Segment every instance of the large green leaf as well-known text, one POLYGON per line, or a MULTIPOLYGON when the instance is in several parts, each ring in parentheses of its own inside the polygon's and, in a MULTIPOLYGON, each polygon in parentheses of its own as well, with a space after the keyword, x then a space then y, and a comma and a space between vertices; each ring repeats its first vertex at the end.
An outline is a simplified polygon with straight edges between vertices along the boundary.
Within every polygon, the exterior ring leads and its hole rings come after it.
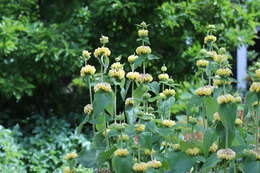
POLYGON ((235 125, 235 121, 237 112, 237 108, 236 104, 232 103, 229 103, 225 104, 221 104, 219 107, 219 111, 220 117, 222 122, 225 127, 226 128, 230 129, 234 129, 235 125))
POLYGON ((217 113, 218 108, 218 104, 216 100, 214 98, 210 97, 205 97, 204 100, 204 105, 206 109, 206 116, 211 122, 213 118, 213 115, 216 111, 217 113))
POLYGON ((174 97, 169 97, 169 98, 161 100, 159 106, 159 113, 163 115, 165 115, 163 116, 169 118, 170 114, 170 110, 172 107, 174 103, 175 99, 174 97))
POLYGON ((203 173, 208 173, 210 169, 214 167, 220 162, 221 162, 221 159, 218 158, 216 154, 217 153, 213 153, 206 161, 203 165, 202 170, 203 173))
POLYGON ((144 134, 143 132, 141 136, 140 134, 140 145, 145 148, 152 149, 153 138, 152 133, 146 132, 144 132, 144 134))
POLYGON ((97 150, 91 149, 93 150, 84 150, 80 152, 78 157, 77 159, 79 163, 83 166, 90 168, 96 168, 97 164, 96 166, 97 162, 97 150))
POLYGON ((260 171, 260 161, 246 161, 248 162, 244 162, 243 165, 243 172, 246 173, 259 173, 260 171))
POLYGON ((194 163, 194 161, 188 156, 184 153, 183 152, 177 153, 172 152, 170 153, 169 154, 167 158, 168 164, 169 166, 171 171, 175 173, 185 173, 189 171, 192 167, 194 163))
POLYGON ((136 106, 128 105, 125 107, 126 117, 127 115, 127 121, 129 124, 133 124, 136 120, 136 113, 138 112, 138 108, 136 106))
POLYGON ((99 152, 97 159, 97 161, 99 164, 103 164, 104 162, 108 161, 112 158, 113 154, 116 149, 116 147, 114 146, 109 149, 108 150, 99 152))
POLYGON ((120 157, 117 156, 113 157, 112 161, 112 165, 113 169, 115 172, 116 173, 133 173, 132 168, 133 161, 132 157, 129 156, 125 157, 120 157))
POLYGON ((204 135, 203 142, 203 146, 205 147, 203 147, 205 155, 207 156, 209 151, 209 148, 216 139, 217 138, 216 134, 214 130, 210 128, 208 128, 205 133, 204 135))
POLYGON ((252 103, 256 101, 257 101, 257 94, 254 92, 248 92, 246 96, 245 102, 244 115, 247 115, 248 111, 250 111, 251 106, 252 108, 252 103))
POLYGON ((98 117, 103 115, 100 114, 104 111, 104 109, 108 107, 113 97, 112 98, 112 93, 108 92, 98 91, 99 92, 95 93, 93 106, 94 111, 93 109, 93 121, 91 122, 96 123, 100 123, 104 122, 102 120, 104 119, 98 117))

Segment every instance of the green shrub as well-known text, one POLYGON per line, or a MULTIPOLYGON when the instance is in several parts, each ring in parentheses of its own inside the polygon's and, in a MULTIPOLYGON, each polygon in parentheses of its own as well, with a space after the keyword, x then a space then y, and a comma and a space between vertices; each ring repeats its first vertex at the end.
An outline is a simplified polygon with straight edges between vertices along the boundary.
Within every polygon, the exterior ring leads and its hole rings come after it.
POLYGON ((13 135, 14 135, 13 131, 6 129, 2 126, 0 124, 0 172, 3 173, 24 173, 26 172, 25 165, 22 160, 24 158, 25 154, 25 152, 17 142, 13 135))

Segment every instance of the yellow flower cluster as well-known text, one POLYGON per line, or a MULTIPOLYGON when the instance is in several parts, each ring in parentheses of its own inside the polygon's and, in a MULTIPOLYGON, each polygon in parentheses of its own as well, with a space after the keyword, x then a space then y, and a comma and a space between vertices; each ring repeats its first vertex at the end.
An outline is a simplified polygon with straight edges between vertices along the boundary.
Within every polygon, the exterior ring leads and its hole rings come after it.
POLYGON ((105 82, 101 82, 101 83, 96 84, 94 88, 95 93, 96 92, 100 90, 107 92, 111 92, 112 91, 111 86, 110 84, 105 82))
POLYGON ((143 83, 147 83, 152 82, 153 78, 150 74, 140 74, 137 80, 138 82, 143 83))
POLYGON ((114 155, 117 156, 125 156, 129 154, 128 150, 126 149, 116 149, 118 150, 114 151, 114 155))
POLYGON ((212 144, 209 149, 210 152, 216 152, 218 148, 218 145, 216 143, 212 143, 212 144))
POLYGON ((91 54, 89 51, 85 50, 82 51, 82 56, 85 58, 90 58, 91 54))
POLYGON ((178 150, 180 149, 180 144, 173 144, 171 145, 173 149, 177 151, 178 150))
POLYGON ((102 55, 107 57, 111 55, 111 50, 110 52, 109 48, 105 47, 97 47, 99 48, 95 49, 94 54, 95 57, 103 56, 102 55))
POLYGON ((67 160, 74 159, 78 157, 77 153, 73 152, 71 153, 69 153, 64 156, 64 159, 67 160))
POLYGON ((149 31, 145 29, 142 29, 138 30, 138 36, 140 37, 144 37, 148 36, 149 31))
POLYGON ((219 55, 217 54, 213 56, 213 60, 216 62, 222 62, 227 60, 229 58, 225 55, 219 55))
POLYGON ((196 63, 197 66, 200 67, 207 67, 209 65, 209 61, 205 60, 198 60, 196 63))
POLYGON ((81 68, 80 73, 83 78, 85 75, 94 75, 96 71, 95 67, 90 65, 86 65, 86 66, 81 68))
POLYGON ((257 78, 260 78, 260 69, 256 69, 258 70, 255 70, 255 74, 257 78))
POLYGON ((120 134, 119 139, 125 141, 129 140, 129 136, 127 135, 121 135, 120 134))
POLYGON ((130 80, 134 80, 132 81, 137 80, 138 80, 138 79, 140 75, 138 72, 129 72, 130 73, 127 73, 126 77, 130 80))
POLYGON ((134 99, 132 98, 127 98, 125 102, 125 105, 134 105, 134 99))
POLYGON ((137 124, 135 125, 135 129, 137 132, 141 132, 145 130, 145 125, 141 124, 137 124))
POLYGON ((162 92, 163 96, 164 96, 168 97, 173 96, 177 93, 176 92, 174 89, 166 89, 162 92))
POLYGON ((100 43, 103 44, 107 44, 109 42, 109 38, 107 36, 103 36, 103 34, 100 39, 100 43))
POLYGON ((217 102, 220 104, 229 103, 230 102, 234 102, 235 100, 234 96, 233 96, 230 94, 225 94, 227 95, 222 95, 217 98, 217 102))
POLYGON ((153 150, 147 149, 145 149, 144 152, 145 155, 150 155, 155 154, 155 150, 151 149, 153 150))
POLYGON ((195 156, 199 154, 200 150, 199 148, 195 147, 194 148, 190 148, 185 151, 188 155, 195 156))
POLYGON ((148 167, 157 169, 161 167, 162 165, 162 163, 161 162, 156 160, 151 160, 153 161, 150 161, 146 164, 148 164, 148 167))
POLYGON ((221 68, 222 69, 218 69, 216 72, 217 75, 222 76, 229 76, 233 73, 232 72, 229 68, 221 68))
POLYGON ((214 122, 215 121, 220 121, 220 114, 217 112, 216 111, 213 115, 214 122))
POLYGON ((205 87, 198 88, 195 92, 196 95, 201 96, 210 96, 212 93, 214 88, 211 86, 203 86, 205 87))
POLYGON ((236 157, 236 153, 231 149, 227 148, 229 149, 222 149, 218 150, 217 155, 218 158, 225 160, 231 160, 235 158, 236 157))
POLYGON ((63 170, 64 173, 75 173, 75 170, 73 169, 68 168, 70 167, 65 167, 63 170))
POLYGON ((150 47, 148 46, 140 46, 138 47, 137 47, 136 51, 137 55, 146 54, 151 54, 152 51, 150 47))
POLYGON ((119 63, 121 62, 115 62, 117 63, 113 63, 111 66, 112 69, 123 69, 123 64, 119 63))
POLYGON ((229 85, 232 83, 230 81, 226 81, 218 79, 214 79, 213 82, 214 87, 215 86, 224 85, 229 85))
POLYGON ((108 76, 109 75, 111 77, 116 78, 121 80, 122 79, 125 77, 125 71, 122 69, 113 69, 109 70, 108 76))
POLYGON ((253 82, 251 86, 250 87, 250 91, 253 92, 258 92, 256 93, 260 92, 260 82, 253 82))
POLYGON ((176 124, 175 121, 171 120, 163 120, 162 122, 162 126, 163 125, 167 127, 171 127, 175 125, 176 124))
POLYGON ((207 35, 204 39, 204 43, 210 42, 214 42, 218 39, 213 35, 207 35))
POLYGON ((239 118, 238 117, 235 121, 235 124, 238 125, 242 125, 243 123, 243 121, 239 118))
POLYGON ((141 163, 135 163, 132 168, 133 168, 134 171, 141 172, 146 171, 144 170, 148 169, 148 164, 144 162, 139 162, 141 163))
POLYGON ((164 74, 159 74, 158 76, 159 80, 168 80, 169 79, 169 75, 166 73, 162 73, 164 74))
POLYGON ((134 63, 138 57, 139 56, 134 55, 130 55, 128 58, 128 62, 130 63, 134 63))
POLYGON ((89 114, 91 114, 93 111, 93 106, 91 104, 87 104, 84 108, 84 113, 89 114))

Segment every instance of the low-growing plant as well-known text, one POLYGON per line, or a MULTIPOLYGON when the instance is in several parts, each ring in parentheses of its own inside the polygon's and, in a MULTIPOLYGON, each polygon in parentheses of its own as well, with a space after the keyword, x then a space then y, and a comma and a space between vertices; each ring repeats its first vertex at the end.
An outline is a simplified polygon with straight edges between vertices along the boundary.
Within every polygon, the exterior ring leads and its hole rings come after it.
POLYGON ((170 111, 176 102, 175 95, 183 95, 175 91, 182 91, 178 87, 182 86, 174 82, 174 76, 168 75, 166 65, 162 66, 156 81, 147 71, 147 67, 151 65, 157 57, 153 54, 150 46, 148 26, 144 21, 138 27, 138 41, 141 45, 127 59, 129 64, 120 63, 122 57, 114 57, 114 63, 110 65, 112 55, 110 49, 106 46, 109 42, 109 38, 105 36, 100 37, 101 47, 96 48, 93 54, 100 65, 98 68, 87 63, 92 54, 84 49, 81 58, 84 65, 80 72, 83 81, 87 82, 90 98, 89 103, 84 107, 85 117, 77 129, 78 134, 87 122, 93 125, 93 138, 90 150, 83 147, 79 154, 71 154, 69 168, 63 172, 70 173, 75 172, 74 168, 78 161, 84 166, 93 168, 95 172, 134 173, 132 172, 165 173, 170 172, 179 173, 238 172, 248 173, 257 172, 260 168, 259 130, 260 92, 260 69, 256 69, 252 76, 253 82, 244 100, 240 94, 233 86, 236 81, 232 77, 232 71, 229 63, 230 55, 226 49, 217 45, 218 38, 214 36, 215 26, 209 24, 203 48, 197 56, 196 66, 198 70, 195 75, 200 78, 199 83, 188 88, 197 88, 189 91, 188 100, 184 105, 185 115, 174 114, 170 111))

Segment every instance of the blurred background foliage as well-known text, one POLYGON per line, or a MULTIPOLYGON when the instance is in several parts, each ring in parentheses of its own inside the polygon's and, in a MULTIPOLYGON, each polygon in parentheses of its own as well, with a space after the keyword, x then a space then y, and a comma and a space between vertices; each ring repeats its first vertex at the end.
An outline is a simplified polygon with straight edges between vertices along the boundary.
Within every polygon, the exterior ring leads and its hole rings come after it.
MULTIPOLYGON (((256 36, 256 28, 260 20, 260 0, 254 0, 153 0, 55 0, 0 0, 0 107, 0 124, 10 126, 20 120, 38 113, 43 117, 54 115, 63 116, 73 112, 76 117, 80 117, 83 107, 86 103, 87 97, 87 89, 77 87, 77 80, 71 81, 79 75, 80 65, 79 57, 83 48, 92 51, 98 46, 99 37, 103 34, 110 37, 109 47, 112 52, 112 58, 122 55, 124 62, 126 57, 133 53, 138 44, 135 24, 144 21, 149 24, 152 51, 162 59, 150 63, 148 71, 154 75, 163 64, 167 64, 170 74, 178 81, 192 80, 194 58, 201 48, 204 36, 207 31, 207 25, 212 24, 216 25, 217 30, 215 34, 219 40, 219 44, 232 52, 239 46, 244 44, 252 45, 256 36)), ((91 64, 97 64, 96 60, 92 57, 91 64)))

